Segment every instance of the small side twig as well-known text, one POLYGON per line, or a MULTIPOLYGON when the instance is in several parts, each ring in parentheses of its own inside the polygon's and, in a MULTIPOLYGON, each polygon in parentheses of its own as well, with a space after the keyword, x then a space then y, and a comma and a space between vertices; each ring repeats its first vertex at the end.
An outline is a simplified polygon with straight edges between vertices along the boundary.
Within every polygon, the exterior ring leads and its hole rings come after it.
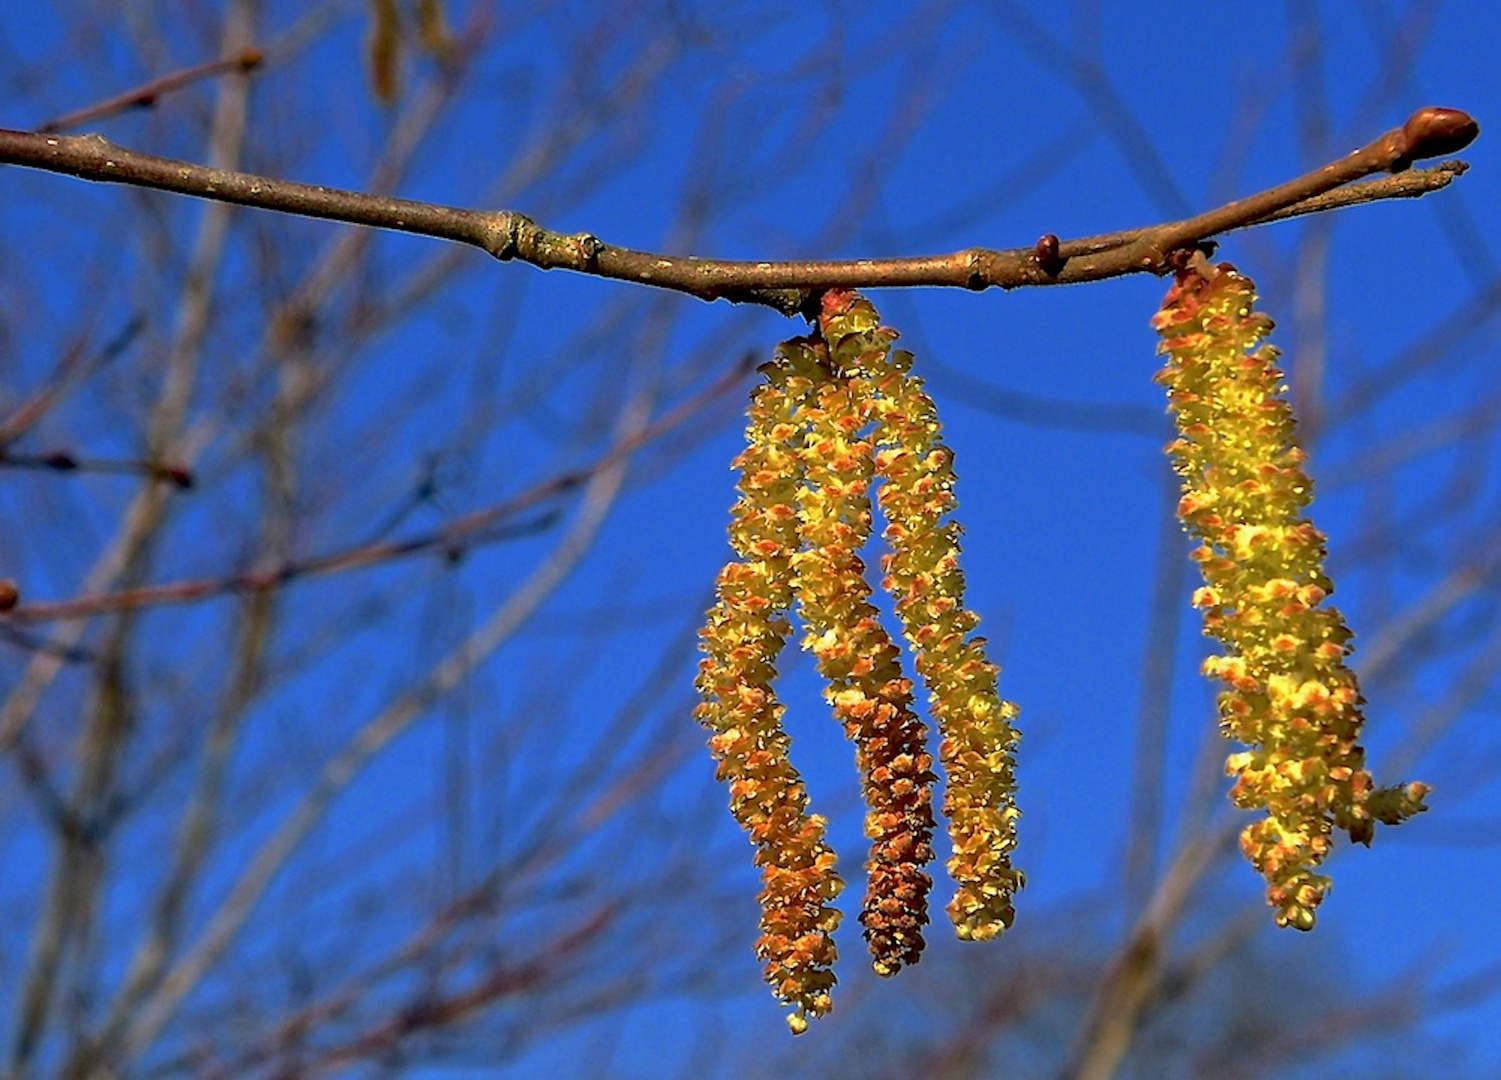
POLYGON ((265 59, 260 49, 250 47, 233 56, 197 65, 160 77, 140 86, 91 105, 45 122, 36 129, 41 133, 50 134, 113 116, 130 109, 151 107, 165 94, 178 90, 196 81, 232 71, 248 72, 259 66, 265 59))
POLYGON ((192 472, 183 464, 136 459, 109 459, 80 457, 68 451, 58 450, 37 454, 19 453, 0 447, 0 467, 66 472, 107 473, 144 476, 172 484, 180 489, 190 489, 194 483, 192 472))
POLYGON ((49 375, 38 389, 12 409, 9 415, 0 416, 0 447, 8 446, 32 429, 84 382, 127 351, 145 327, 145 318, 137 313, 131 316, 120 330, 93 355, 85 355, 83 341, 71 345, 57 361, 49 375))
MULTIPOLYGON (((379 540, 221 577, 142 585, 113 592, 86 595, 49 603, 19 604, 13 587, 9 607, 0 604, 0 625, 55 622, 166 605, 190 603, 219 596, 263 592, 306 577, 347 571, 436 551, 452 557, 479 543, 491 542, 529 531, 539 523, 535 519, 514 525, 514 518, 578 488, 692 416, 707 403, 730 389, 755 365, 755 356, 747 354, 715 382, 623 439, 588 464, 555 475, 502 502, 456 517, 438 528, 400 540, 379 540)), ((553 520, 544 511, 540 523, 547 525, 553 520)), ((5 582, 0 582, 0 601, 4 601, 5 582)))
POLYGON ((1234 230, 1282 218, 1391 197, 1407 197, 1445 186, 1463 170, 1450 166, 1428 171, 1420 181, 1339 190, 1377 172, 1405 172, 1414 161, 1458 152, 1478 135, 1478 123, 1462 111, 1428 106, 1366 146, 1301 177, 1187 219, 1136 229, 1048 244, 1043 258, 1036 247, 997 250, 975 247, 943 255, 847 260, 748 261, 672 256, 614 246, 588 233, 568 234, 553 232, 514 210, 479 211, 273 179, 143 154, 116 146, 99 135, 59 136, 0 129, 0 161, 97 181, 124 183, 223 202, 446 239, 478 247, 496 258, 674 290, 706 300, 724 299, 767 305, 790 315, 804 310, 812 293, 829 289, 926 286, 980 289, 1079 283, 1141 272, 1164 273, 1171 253, 1234 230))

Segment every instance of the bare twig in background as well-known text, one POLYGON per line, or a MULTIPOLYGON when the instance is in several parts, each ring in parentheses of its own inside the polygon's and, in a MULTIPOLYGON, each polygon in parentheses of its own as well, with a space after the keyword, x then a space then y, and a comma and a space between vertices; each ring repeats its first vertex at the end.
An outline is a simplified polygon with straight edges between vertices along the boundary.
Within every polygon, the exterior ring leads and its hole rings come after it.
POLYGON ((218 595, 271 591, 304 577, 351 570, 436 551, 453 559, 473 546, 492 543, 546 527, 551 518, 532 523, 510 524, 521 514, 584 486, 592 477, 693 416, 709 402, 739 384, 753 365, 754 357, 749 354, 700 394, 678 405, 617 444, 595 462, 553 477, 495 506, 470 512, 433 531, 400 540, 370 542, 322 555, 294 558, 273 566, 214 579, 139 586, 122 592, 55 602, 13 606, 0 616, 18 623, 50 622, 169 604, 189 603, 218 595))
MULTIPOLYGON (((569 573, 588 550, 624 482, 626 462, 622 457, 596 473, 585 487, 580 513, 549 558, 452 653, 422 683, 405 693, 365 725, 321 771, 316 784, 252 858, 195 943, 168 972, 121 1037, 126 1052, 136 1052, 153 1041, 184 998, 217 961, 244 924, 269 883, 311 828, 323 817, 333 799, 359 774, 370 759, 472 670, 502 645, 569 573)), ((645 425, 650 400, 637 400, 625 414, 622 441, 636 439, 645 425)))
POLYGON ((64 473, 80 472, 143 476, 170 483, 180 489, 192 488, 191 472, 183 466, 149 461, 133 460, 116 460, 81 457, 64 449, 38 454, 29 454, 0 449, 0 467, 43 470, 64 473))
MULTIPOLYGON (((128 615, 110 627, 100 651, 100 675, 79 742, 76 780, 67 800, 68 821, 53 857, 45 915, 37 921, 21 993, 23 1004, 10 1061, 10 1075, 25 1075, 49 1025, 58 1018, 50 1006, 67 950, 89 951, 97 925, 99 897, 105 885, 102 843, 109 829, 107 820, 132 724, 124 661, 135 628, 128 615)), ((181 433, 195 389, 202 346, 209 328, 214 278, 225 252, 231 208, 218 205, 203 217, 184 284, 172 346, 146 431, 147 460, 168 461, 181 433)), ((112 549, 98 565, 112 579, 118 577, 133 586, 142 577, 169 508, 162 485, 145 485, 124 518, 112 549)), ((232 168, 240 161, 248 116, 248 68, 222 83, 209 140, 209 157, 218 168, 232 168)), ((8 744, 58 665, 50 654, 37 654, 28 668, 24 691, 8 697, 0 744, 8 744)), ((253 38, 256 15, 253 0, 237 0, 224 21, 223 37, 226 51, 239 51, 253 38)))
POLYGON ((6 450, 29 431, 91 375, 122 355, 138 337, 144 326, 144 321, 138 314, 131 317, 108 342, 90 356, 85 350, 85 342, 79 341, 61 355, 51 373, 40 388, 17 406, 0 423, 0 451, 6 450))
POLYGON ((44 122, 36 128, 40 133, 50 134, 92 123, 130 109, 154 106, 162 96, 203 79, 234 71, 248 72, 260 66, 264 58, 259 48, 247 47, 234 56, 193 66, 150 81, 140 86, 93 105, 44 122))
POLYGON ((1143 1010, 1159 986, 1163 974, 1172 931, 1180 921, 1193 889, 1200 883, 1211 860, 1228 849, 1233 834, 1222 830, 1218 836, 1199 837, 1182 845, 1172 865, 1165 871, 1152 897, 1101 982, 1083 1022, 1070 1060, 1060 1075, 1068 1080, 1105 1080, 1114 1075, 1132 1042, 1143 1010))

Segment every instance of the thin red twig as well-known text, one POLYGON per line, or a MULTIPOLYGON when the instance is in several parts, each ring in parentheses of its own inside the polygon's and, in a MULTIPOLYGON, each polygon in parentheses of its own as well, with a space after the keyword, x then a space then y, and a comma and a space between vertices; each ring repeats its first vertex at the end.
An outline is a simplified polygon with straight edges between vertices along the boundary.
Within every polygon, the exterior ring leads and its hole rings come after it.
POLYGON ((256 592, 276 588, 297 579, 359 568, 432 551, 460 552, 479 542, 516 533, 516 528, 500 531, 503 524, 585 483, 590 477, 681 423, 708 402, 737 383, 755 361, 749 354, 701 393, 679 404, 633 437, 621 441, 588 465, 555 475, 503 502, 455 518, 436 529, 406 539, 359 544, 316 556, 214 578, 170 582, 51 602, 0 608, 0 623, 43 623, 172 604, 188 603, 216 596, 256 592))
POLYGON ((133 108, 143 108, 153 106, 162 95, 182 88, 196 81, 232 71, 249 72, 260 65, 264 58, 261 50, 252 47, 243 50, 235 56, 208 62, 172 73, 94 104, 45 122, 36 129, 42 134, 50 134, 109 117, 133 108))

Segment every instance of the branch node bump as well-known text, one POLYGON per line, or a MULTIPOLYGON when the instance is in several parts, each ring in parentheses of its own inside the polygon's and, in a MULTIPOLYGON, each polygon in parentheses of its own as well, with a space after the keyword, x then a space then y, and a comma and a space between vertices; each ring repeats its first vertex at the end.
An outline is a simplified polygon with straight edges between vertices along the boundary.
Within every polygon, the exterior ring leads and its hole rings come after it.
POLYGON ((597 268, 599 257, 604 247, 603 242, 593 235, 587 232, 580 232, 573 237, 575 246, 585 267, 591 269, 597 268))
POLYGON ((981 263, 981 254, 977 251, 971 251, 969 255, 965 287, 974 291, 982 291, 990 285, 989 277, 981 263))
POLYGON ((492 247, 492 253, 499 261, 511 261, 520 255, 522 230, 533 223, 526 216, 511 211, 501 211, 500 243, 492 247))

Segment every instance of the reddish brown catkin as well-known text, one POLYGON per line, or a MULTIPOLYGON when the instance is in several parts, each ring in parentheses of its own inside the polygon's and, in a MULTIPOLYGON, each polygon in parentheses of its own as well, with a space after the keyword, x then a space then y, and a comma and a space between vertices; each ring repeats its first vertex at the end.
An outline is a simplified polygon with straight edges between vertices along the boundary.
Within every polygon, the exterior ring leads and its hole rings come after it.
POLYGON ((762 368, 767 380, 751 397, 746 451, 734 463, 740 468, 740 497, 732 511, 730 542, 739 559, 723 568, 717 583, 717 602, 702 633, 703 659, 696 684, 703 699, 695 715, 713 734, 708 743, 718 764, 718 778, 728 784, 733 815, 751 837, 762 876, 760 935, 755 948, 774 993, 793 1010, 786 1019, 794 1034, 807 1029, 807 1019, 830 1011, 836 949, 832 935, 841 918, 832 903, 842 888, 822 817, 809 814, 806 790, 788 755, 789 740, 780 723, 783 710, 772 689, 776 660, 791 629, 785 616, 792 603, 790 560, 798 545, 797 493, 803 479, 798 454, 802 441, 803 387, 788 387, 788 367, 778 360, 762 368))
POLYGON ((816 655, 819 672, 829 681, 825 693, 855 750, 867 808, 865 831, 872 844, 866 866, 869 887, 860 919, 877 974, 888 977, 921 957, 931 879, 922 869, 932 858, 932 760, 926 749, 926 729, 912 707, 912 683, 901 672, 900 655, 873 608, 860 552, 871 535, 871 503, 867 492, 873 471, 873 444, 865 434, 874 414, 869 394, 839 372, 830 372, 823 341, 790 342, 784 349, 815 382, 802 455, 807 483, 798 494, 802 549, 793 559, 795 592, 807 631, 803 644, 816 655))
POLYGON ((1224 734, 1251 748, 1228 756, 1227 772, 1237 778, 1230 796, 1238 806, 1268 813, 1241 833, 1242 850, 1267 882, 1267 898, 1279 925, 1309 930, 1331 881, 1314 871, 1328 855, 1334 827, 1368 844, 1376 821, 1395 824, 1423 810, 1423 784, 1374 790, 1359 741, 1363 702, 1353 671, 1345 664, 1352 636, 1338 610, 1322 603, 1334 589, 1323 568, 1326 538, 1301 514, 1313 497, 1273 347, 1261 345, 1273 323, 1254 309, 1254 284, 1228 264, 1212 266, 1199 259, 1178 273, 1153 323, 1168 363, 1156 378, 1165 386, 1180 436, 1167 448, 1184 486, 1178 514, 1200 545, 1193 554, 1205 581, 1192 600, 1204 613, 1204 632, 1222 642, 1226 655, 1206 659, 1202 669, 1228 686, 1217 698, 1224 734))
POLYGON ((1020 737, 1013 723, 1018 710, 997 693, 998 668, 985 658, 985 639, 971 634, 980 620, 963 606, 964 578, 958 564, 960 526, 946 517, 956 505, 951 451, 942 443, 935 405, 909 370, 911 355, 890 350, 897 333, 882 326, 873 306, 854 293, 837 289, 824 295, 820 327, 837 370, 861 373, 877 412, 875 471, 881 480, 878 501, 887 524, 884 535, 892 551, 883 559, 884 587, 894 596, 896 611, 926 687, 941 736, 939 756, 947 777, 944 805, 953 851, 947 868, 957 887, 947 912, 961 939, 984 940, 998 935, 1014 921, 1013 895, 1024 885, 1023 875, 1010 863, 1016 840, 1014 752, 1020 737))

